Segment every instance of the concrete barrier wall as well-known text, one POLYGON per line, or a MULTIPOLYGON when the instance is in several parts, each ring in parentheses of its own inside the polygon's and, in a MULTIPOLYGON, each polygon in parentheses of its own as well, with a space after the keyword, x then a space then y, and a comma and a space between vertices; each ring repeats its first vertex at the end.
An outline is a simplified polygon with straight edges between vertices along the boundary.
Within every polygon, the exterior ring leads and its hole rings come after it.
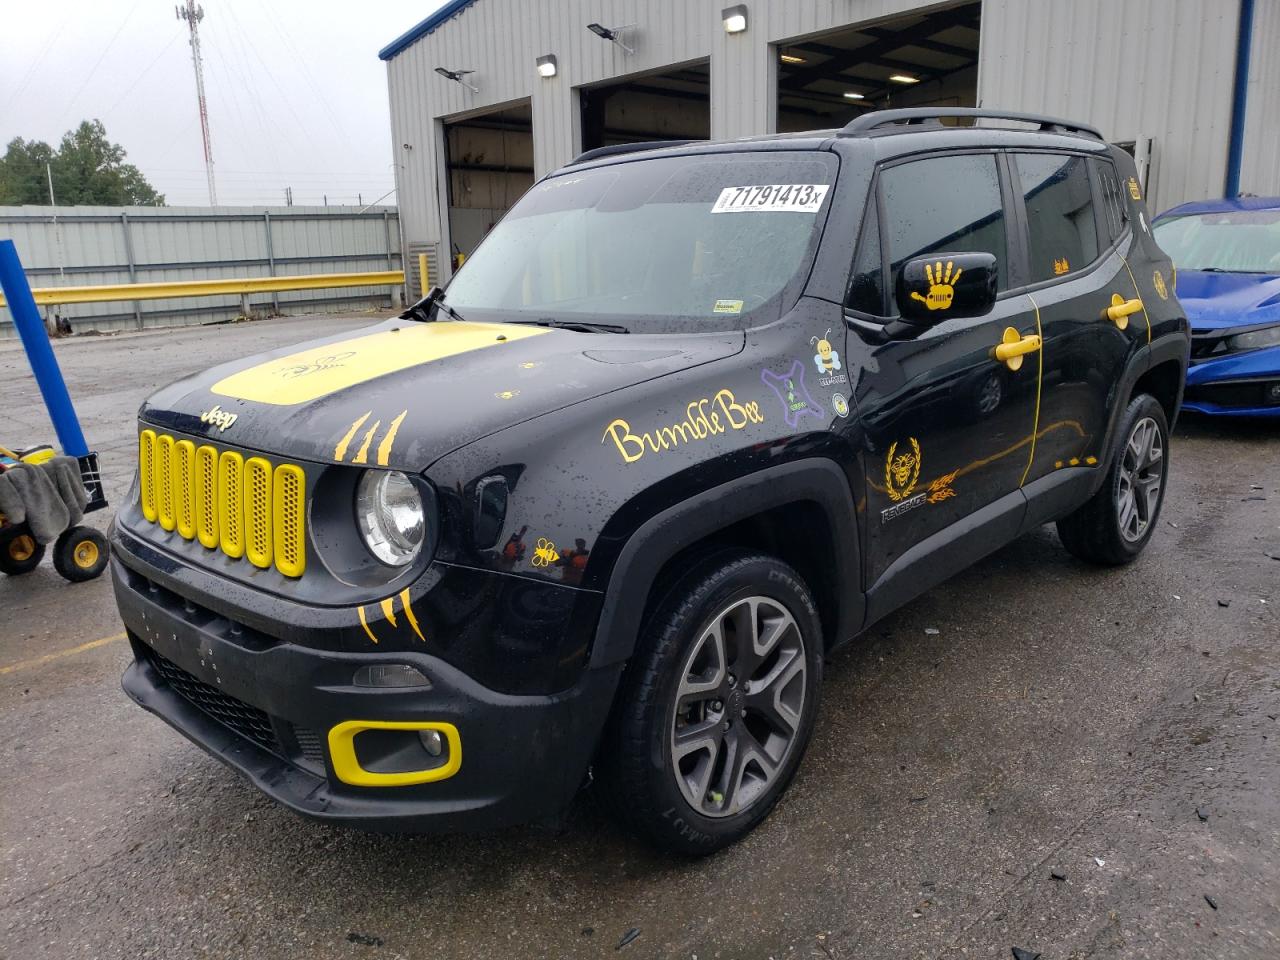
MULTIPOLYGON (((266 207, 20 207, 0 207, 0 236, 13 238, 31 287, 46 287, 313 274, 401 269, 399 218, 395 207, 266 207)), ((234 317, 241 311, 238 296, 52 306, 41 308, 48 315, 67 319, 76 332, 124 330, 207 323, 234 317)), ((391 306, 396 289, 359 287, 257 294, 249 298, 254 314, 350 310, 391 306)), ((6 309, 0 307, 0 339, 16 336, 6 309)))

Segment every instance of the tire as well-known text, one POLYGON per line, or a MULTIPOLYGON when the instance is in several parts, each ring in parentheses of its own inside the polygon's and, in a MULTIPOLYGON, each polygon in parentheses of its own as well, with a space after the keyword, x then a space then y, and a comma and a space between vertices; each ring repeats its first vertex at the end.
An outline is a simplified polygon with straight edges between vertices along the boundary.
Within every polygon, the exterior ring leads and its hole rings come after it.
POLYGON ((1154 397, 1143 393, 1131 401, 1120 421, 1118 432, 1118 445, 1103 485, 1082 507, 1056 523, 1061 542, 1071 554, 1093 564, 1115 566, 1132 562, 1143 550, 1156 528, 1166 489, 1169 458, 1169 429, 1163 408, 1154 397))
POLYGON ((63 532, 54 544, 53 564, 58 573, 65 579, 72 582, 88 581, 101 575, 108 562, 108 544, 104 535, 92 528, 85 526, 74 526, 63 532))
POLYGON ((767 816, 793 778, 810 739, 819 703, 822 667, 822 636, 817 609, 806 585, 792 568, 769 556, 720 553, 692 566, 666 593, 646 621, 607 730, 598 768, 604 798, 616 817, 661 850, 702 857, 739 840, 767 816), (739 640, 759 636, 746 649, 739 640), (765 653, 754 653, 763 642, 765 653))
POLYGON ((29 573, 39 565, 45 554, 45 546, 36 541, 25 524, 0 528, 0 572, 13 576, 29 573))

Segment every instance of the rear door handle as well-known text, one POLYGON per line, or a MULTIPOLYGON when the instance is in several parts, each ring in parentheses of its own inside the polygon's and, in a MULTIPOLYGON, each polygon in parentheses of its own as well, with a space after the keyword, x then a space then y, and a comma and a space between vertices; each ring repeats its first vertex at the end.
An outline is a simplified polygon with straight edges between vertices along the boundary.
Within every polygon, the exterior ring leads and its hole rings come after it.
POLYGON ((1010 370, 1018 370, 1022 365, 1024 356, 1041 350, 1041 337, 1035 334, 1024 336, 1015 328, 1007 327, 1004 332, 1002 342, 995 347, 995 358, 999 361, 1004 362, 1010 370))
POLYGON ((1143 310, 1143 303, 1141 299, 1126 299, 1119 294, 1113 294, 1111 304, 1105 311, 1106 318, 1114 322, 1118 329, 1123 330, 1127 328, 1129 316, 1143 310))

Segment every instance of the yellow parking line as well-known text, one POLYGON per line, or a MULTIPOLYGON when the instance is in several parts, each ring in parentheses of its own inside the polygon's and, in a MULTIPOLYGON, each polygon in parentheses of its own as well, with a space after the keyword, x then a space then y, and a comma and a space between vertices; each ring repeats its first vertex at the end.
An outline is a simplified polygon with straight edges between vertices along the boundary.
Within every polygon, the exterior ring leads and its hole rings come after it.
POLYGON ((5 675, 22 670, 38 666, 125 639, 127 635, 122 633, 88 642, 72 648, 48 654, 27 660, 18 662, 8 666, 0 667, 0 675, 5 675))

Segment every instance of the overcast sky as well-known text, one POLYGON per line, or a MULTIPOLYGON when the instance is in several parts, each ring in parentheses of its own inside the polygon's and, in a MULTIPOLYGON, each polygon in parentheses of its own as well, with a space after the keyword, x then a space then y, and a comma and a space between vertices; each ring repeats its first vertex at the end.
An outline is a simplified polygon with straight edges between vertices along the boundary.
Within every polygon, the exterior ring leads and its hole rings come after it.
MULTIPOLYGON (((200 29, 219 203, 224 204, 284 204, 284 186, 292 186, 294 204, 329 202, 369 203, 394 185, 385 68, 376 51, 441 6, 444 0, 374 0, 360 4, 330 0, 203 0, 205 15, 200 29)), ((6 0, 0 37, 0 149, 16 136, 56 143, 83 119, 98 118, 170 205, 207 205, 208 200, 187 24, 175 17, 173 0, 6 0)))

